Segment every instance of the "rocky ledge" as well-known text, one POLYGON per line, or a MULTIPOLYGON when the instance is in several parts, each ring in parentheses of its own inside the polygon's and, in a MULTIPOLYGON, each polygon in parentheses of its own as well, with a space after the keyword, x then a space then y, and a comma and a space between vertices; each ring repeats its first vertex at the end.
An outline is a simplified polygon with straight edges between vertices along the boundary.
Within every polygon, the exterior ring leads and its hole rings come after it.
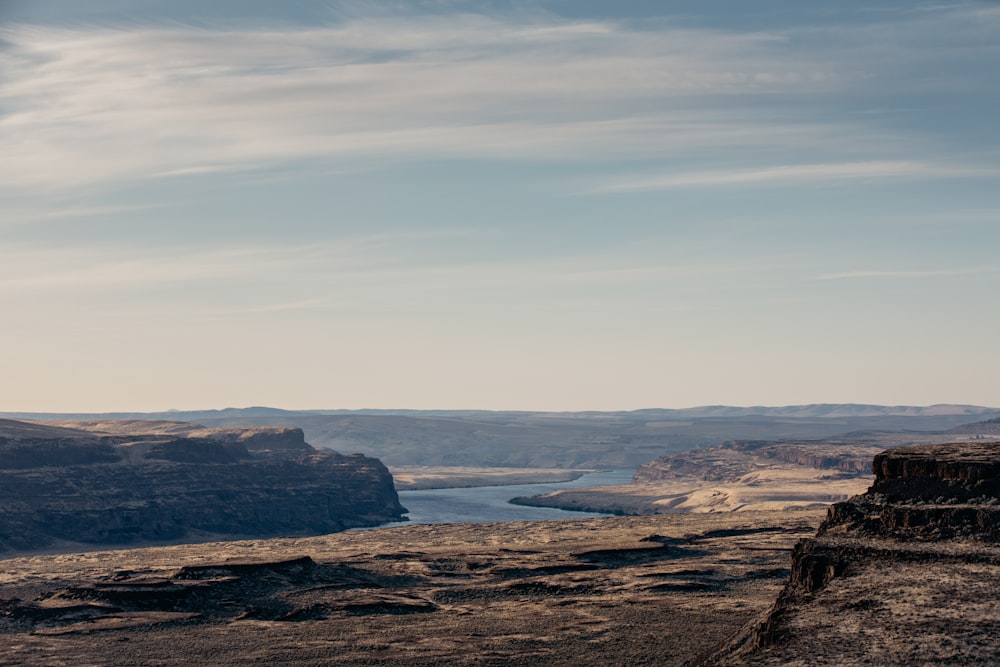
POLYGON ((345 456, 329 451, 321 452, 306 444, 301 429, 284 427, 252 427, 244 429, 206 429, 197 425, 151 423, 145 434, 141 422, 35 428, 5 420, 0 426, 0 551, 53 548, 68 542, 101 545, 325 533, 402 519, 405 510, 399 503, 391 475, 379 460, 359 455, 345 456))
POLYGON ((832 506, 819 534, 928 540, 965 537, 983 541, 997 541, 1000 537, 1000 442, 929 445, 887 451, 876 455, 872 464, 876 479, 868 492, 832 506))
POLYGON ((1000 664, 1000 614, 993 603, 1000 589, 1000 442, 918 446, 885 451, 873 457, 874 482, 867 492, 831 506, 815 538, 801 541, 793 551, 790 579, 769 612, 704 663, 718 665, 775 665, 782 664, 849 665, 1000 664))

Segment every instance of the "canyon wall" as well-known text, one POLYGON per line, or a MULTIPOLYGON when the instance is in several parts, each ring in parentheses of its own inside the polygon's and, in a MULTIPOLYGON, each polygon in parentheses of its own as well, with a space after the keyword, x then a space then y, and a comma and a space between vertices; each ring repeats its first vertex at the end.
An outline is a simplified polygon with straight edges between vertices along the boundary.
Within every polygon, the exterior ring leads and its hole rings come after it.
POLYGON ((145 434, 134 423, 127 434, 110 429, 82 435, 68 430, 64 437, 0 437, 0 551, 46 548, 64 541, 113 546, 154 541, 325 533, 402 519, 405 510, 399 503, 390 473, 379 460, 359 455, 346 456, 333 452, 319 452, 306 444, 300 429, 279 427, 213 429, 193 428, 178 435, 145 434))

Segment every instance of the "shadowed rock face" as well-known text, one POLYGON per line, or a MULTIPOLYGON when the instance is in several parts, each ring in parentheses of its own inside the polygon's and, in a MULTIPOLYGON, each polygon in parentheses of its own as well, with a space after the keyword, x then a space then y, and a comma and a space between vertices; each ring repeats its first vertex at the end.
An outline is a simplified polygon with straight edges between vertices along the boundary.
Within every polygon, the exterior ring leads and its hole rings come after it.
POLYGON ((92 440, 84 440, 69 438, 48 439, 44 438, 33 438, 18 440, 0 437, 0 469, 23 469, 40 467, 81 465, 118 462, 120 454, 111 443, 92 440))
POLYGON ((180 463, 222 463, 226 464, 252 458, 244 445, 225 442, 219 442, 207 439, 176 438, 153 444, 145 453, 145 459, 150 460, 157 460, 172 461, 180 463))
MULTIPOLYGON (((403 514, 389 471, 377 459, 318 452, 305 443, 300 429, 260 427, 216 431, 199 428, 186 436, 98 433, 60 438, 0 438, 0 551, 43 548, 57 541, 110 544, 226 537, 320 534, 401 519, 403 514)), ((139 428, 132 422, 128 428, 134 432, 139 428)))
POLYGON ((986 493, 995 498, 1000 488, 1000 442, 985 443, 965 443, 930 445, 880 453, 874 459, 873 468, 876 478, 871 492, 879 492, 899 500, 926 499, 934 489, 948 489, 952 498, 967 498, 970 492, 986 493))

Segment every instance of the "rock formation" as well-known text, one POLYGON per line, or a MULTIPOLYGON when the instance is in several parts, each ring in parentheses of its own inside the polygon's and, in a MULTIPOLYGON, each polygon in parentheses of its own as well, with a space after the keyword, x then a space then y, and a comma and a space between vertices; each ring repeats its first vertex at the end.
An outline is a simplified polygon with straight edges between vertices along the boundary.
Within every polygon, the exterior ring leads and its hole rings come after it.
POLYGON ((102 424, 99 431, 86 431, 97 426, 78 423, 76 429, 49 429, 43 432, 7 422, 0 425, 0 551, 43 548, 63 542, 107 545, 227 537, 256 537, 295 534, 318 534, 401 519, 405 509, 401 507, 388 470, 377 459, 317 451, 305 442, 301 429, 284 427, 205 429, 197 425, 175 426, 170 434, 154 424, 145 435, 140 423, 131 422, 116 429, 113 424, 102 424))
POLYGON ((874 457, 875 482, 866 494, 832 506, 819 534, 888 537, 923 540, 962 537, 996 541, 1000 533, 1000 442, 931 445, 884 452, 874 457))
POLYGON ((891 664, 896 665, 951 664, 998 664, 1000 660, 1000 618, 993 605, 1000 571, 1000 442, 962 443, 910 447, 886 451, 873 458, 874 482, 867 492, 831 506, 815 538, 801 541, 793 550, 791 578, 768 614, 704 664, 733 665, 778 665, 804 660, 813 665, 891 664))

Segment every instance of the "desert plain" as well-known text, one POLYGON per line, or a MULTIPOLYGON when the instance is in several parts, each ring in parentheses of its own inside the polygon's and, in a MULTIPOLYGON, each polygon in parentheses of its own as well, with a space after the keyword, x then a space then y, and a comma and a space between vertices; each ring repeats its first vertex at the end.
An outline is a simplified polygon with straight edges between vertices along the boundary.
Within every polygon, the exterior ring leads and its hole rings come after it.
POLYGON ((421 525, 345 532, 316 537, 239 541, 29 556, 5 559, 0 587, 6 612, 0 619, 0 664, 7 665, 489 665, 691 665, 766 610, 788 578, 791 548, 797 540, 813 534, 824 513, 820 510, 673 515, 516 523, 421 525))

